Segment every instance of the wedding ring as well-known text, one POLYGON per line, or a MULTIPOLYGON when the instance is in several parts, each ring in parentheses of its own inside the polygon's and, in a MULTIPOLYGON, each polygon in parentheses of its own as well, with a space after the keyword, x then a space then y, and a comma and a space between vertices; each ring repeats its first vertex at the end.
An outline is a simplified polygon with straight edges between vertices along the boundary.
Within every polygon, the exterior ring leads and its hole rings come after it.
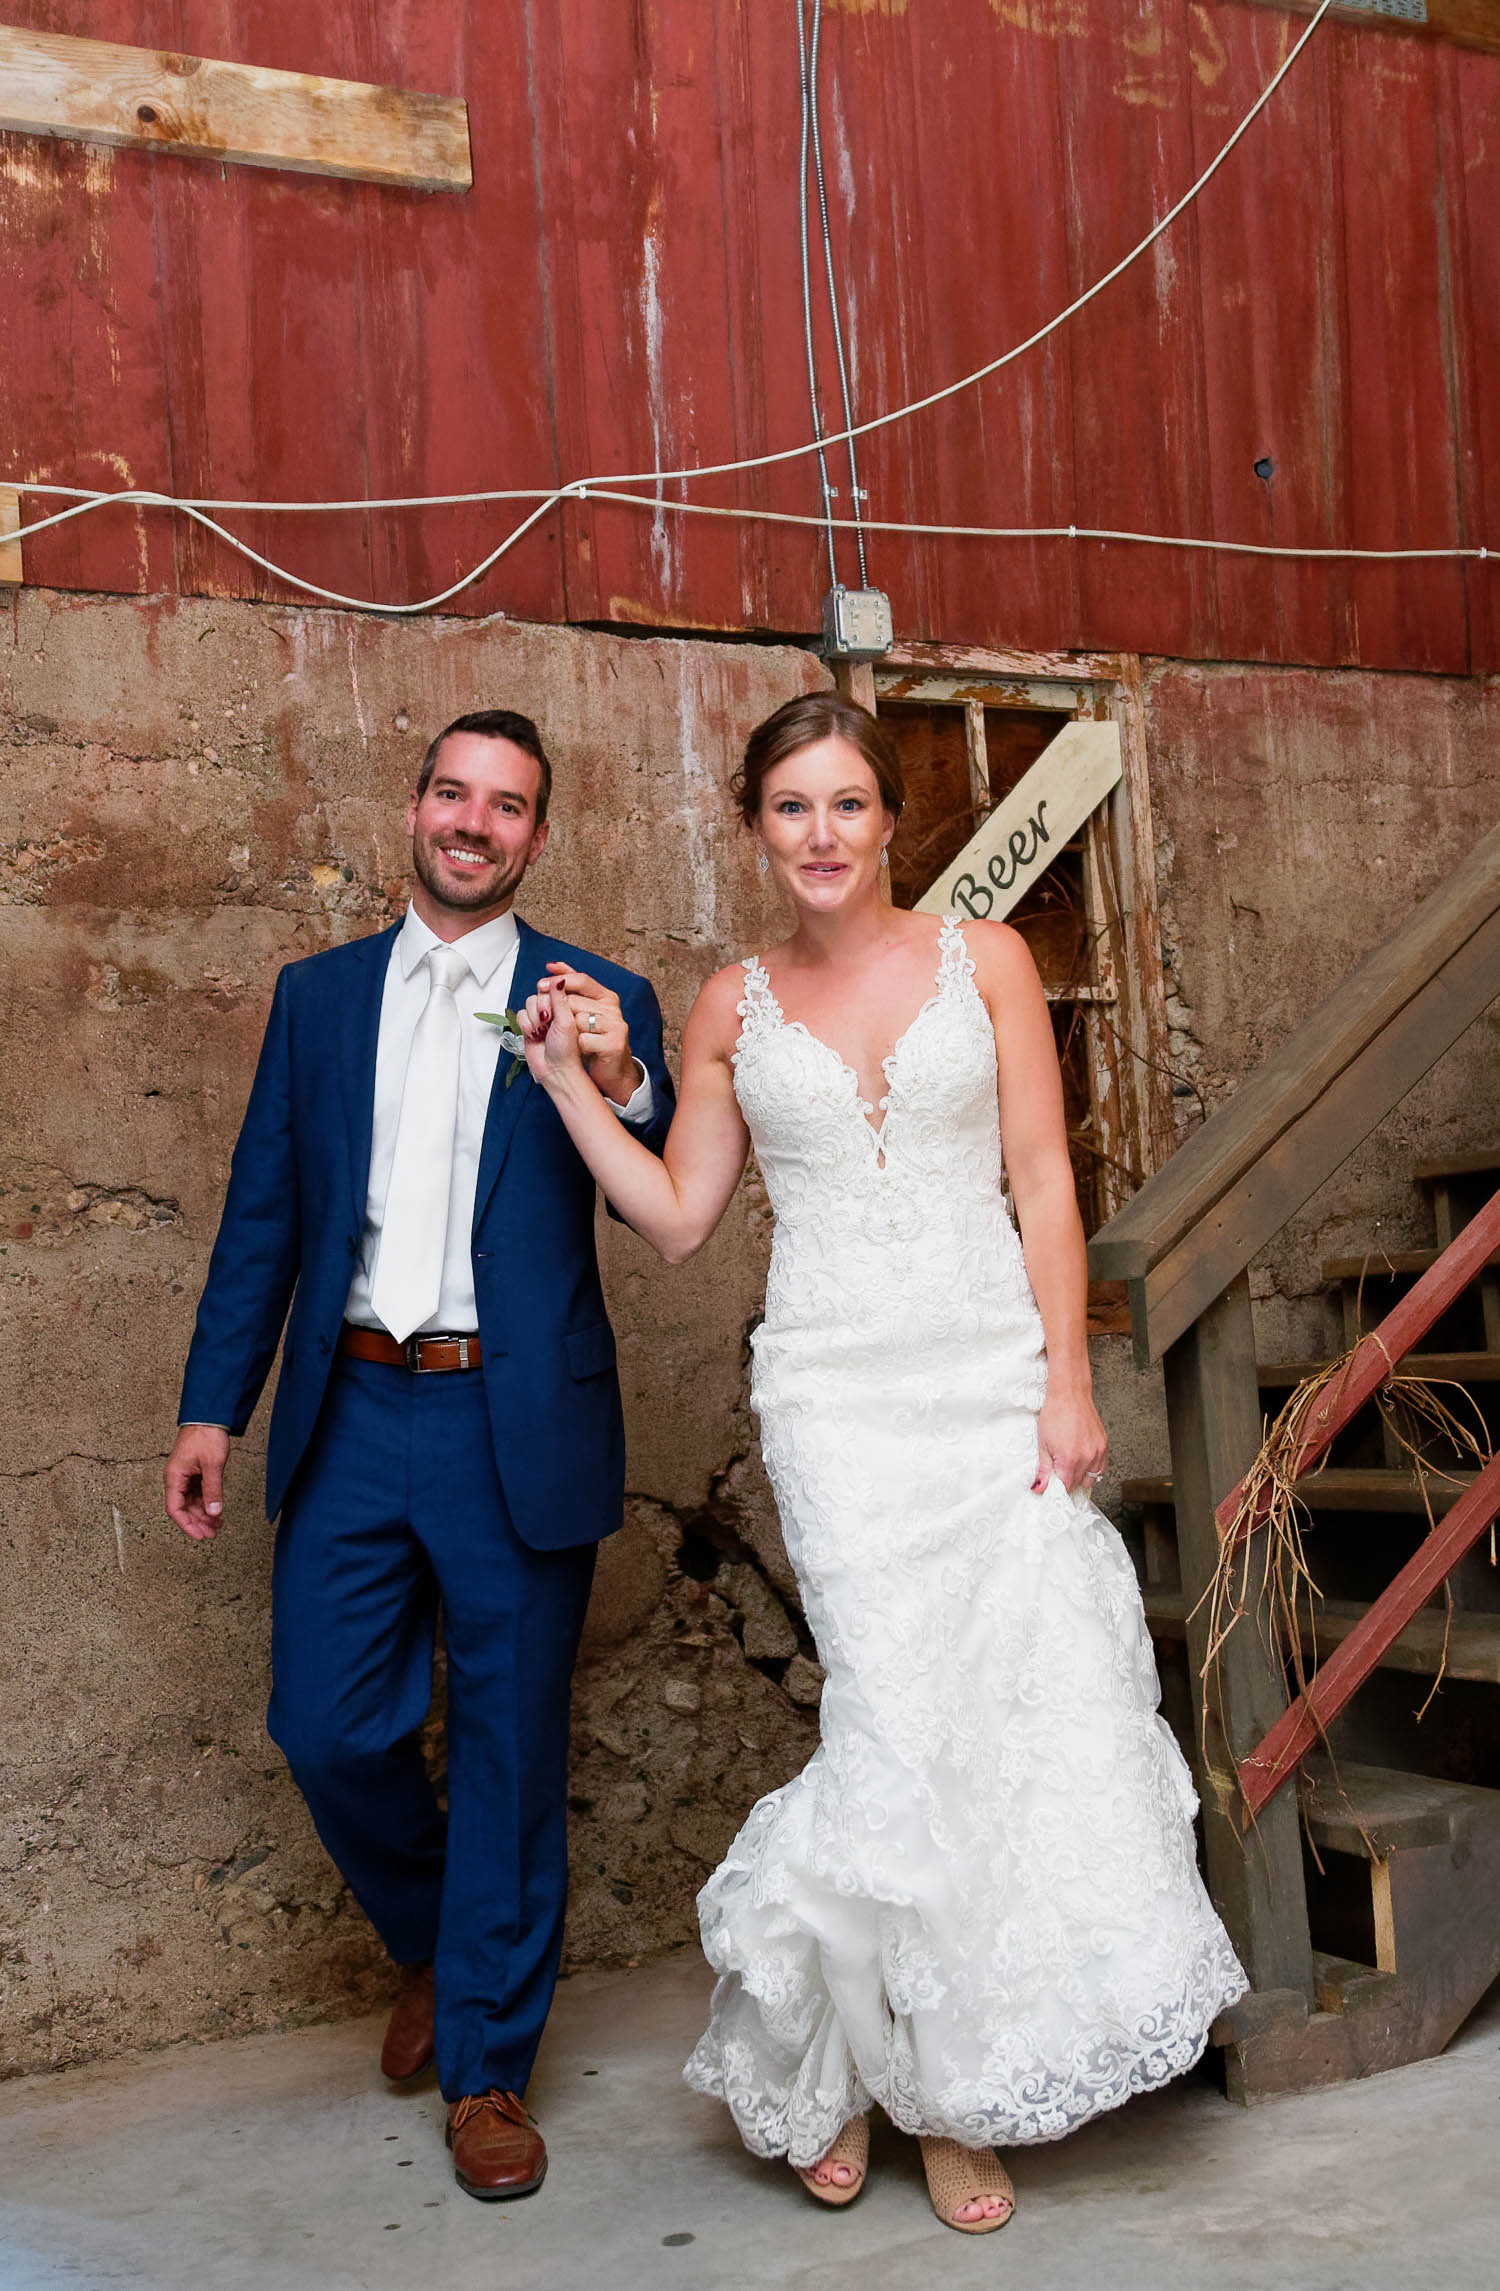
POLYGON ((591 1012, 587 1014, 586 1026, 588 1031, 592 1034, 597 1031, 597 1019, 595 1013, 591 1012))

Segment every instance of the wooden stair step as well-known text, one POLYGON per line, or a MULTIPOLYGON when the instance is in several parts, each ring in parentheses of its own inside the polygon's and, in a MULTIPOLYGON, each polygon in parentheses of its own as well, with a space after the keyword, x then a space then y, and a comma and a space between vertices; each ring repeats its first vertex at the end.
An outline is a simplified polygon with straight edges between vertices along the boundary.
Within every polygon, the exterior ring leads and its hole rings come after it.
MULTIPOLYGON (((1435 1381, 1484 1384, 1500 1382, 1500 1353, 1486 1351, 1461 1353, 1412 1350, 1397 1365, 1397 1375, 1409 1374, 1435 1381)), ((1331 1365, 1326 1359, 1257 1363, 1257 1377, 1261 1388, 1289 1388, 1323 1372, 1331 1365)))
MULTIPOLYGON (((1456 1609, 1450 1616, 1442 1606, 1424 1607, 1381 1658, 1381 1667, 1429 1677, 1437 1676, 1500 1685, 1500 1614, 1456 1609)), ((1363 1603, 1328 1599, 1318 1603, 1315 1619, 1307 1622, 1302 1633, 1305 1650, 1321 1659, 1347 1636, 1368 1610, 1363 1603)), ((1147 1621, 1155 1637, 1180 1637, 1184 1633, 1188 1601, 1183 1591, 1152 1586, 1142 1591, 1147 1621)))
MULTIPOLYGON (((1323 1279, 1330 1283, 1362 1280, 1368 1282, 1420 1275, 1429 1269, 1443 1252, 1435 1249, 1399 1251, 1372 1249, 1367 1255, 1336 1258, 1324 1261, 1321 1270, 1323 1279)), ((1500 1266, 1500 1251, 1485 1260, 1486 1267, 1500 1266)))
POLYGON ((1318 1756, 1307 1759, 1301 1807, 1311 1840, 1321 1849, 1383 1860, 1390 1853, 1458 1841, 1477 1826, 1500 1834, 1500 1791, 1441 1780, 1435 1777, 1318 1756))
POLYGON ((1340 2014, 1368 2010, 1394 2001, 1399 1991, 1399 1977, 1362 1963, 1315 1950, 1313 1956, 1315 2002, 1319 2010, 1340 2014))
MULTIPOLYGON (((1447 1479, 1428 1474, 1426 1504, 1413 1472, 1403 1469, 1326 1467, 1323 1471, 1304 1476, 1297 1482, 1296 1493, 1311 1511, 1346 1511, 1425 1515, 1429 1502, 1434 1518, 1443 1516, 1471 1484, 1476 1475, 1471 1471, 1456 1471, 1447 1479)), ((1124 1504, 1145 1507, 1171 1507, 1174 1487, 1169 1476, 1126 1479, 1120 1491, 1124 1504)))
POLYGON ((1493 1174, 1500 1178, 1500 1149, 1490 1149, 1444 1160, 1420 1164, 1414 1169, 1413 1176, 1418 1183, 1437 1184, 1452 1180, 1493 1174))

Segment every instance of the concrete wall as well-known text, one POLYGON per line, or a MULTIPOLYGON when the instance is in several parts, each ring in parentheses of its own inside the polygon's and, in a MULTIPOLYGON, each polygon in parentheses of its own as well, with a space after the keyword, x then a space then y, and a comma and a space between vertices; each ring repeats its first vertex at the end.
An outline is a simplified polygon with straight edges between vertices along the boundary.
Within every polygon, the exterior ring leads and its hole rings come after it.
MULTIPOLYGON (((0 624, 0 926, 5 996, 0 1088, 0 1387, 5 1391, 0 1692, 6 1713, 0 1844, 0 2062, 12 2072, 144 2042, 332 2011, 367 1998, 384 1975, 378 1950, 332 1873, 263 1729, 271 1536, 260 1510, 264 1408, 232 1466, 227 1528, 212 1548, 192 1549, 162 1520, 159 1481, 191 1321, 276 967, 385 921, 404 900, 403 798, 429 732, 466 706, 519 704, 544 724, 558 765, 554 836, 523 903, 530 917, 649 973, 678 1025, 703 977, 770 929, 765 897, 722 790, 735 748, 760 715, 825 672, 799 650, 618 639, 499 623, 397 625, 226 603, 141 604, 23 592, 0 624)), ((744 1406, 744 1332, 758 1306, 766 1242, 765 1204, 749 1182, 718 1236, 690 1267, 671 1274, 632 1236, 609 1228, 605 1250, 631 1423, 631 1520, 604 1553, 579 1688, 573 1957, 626 1957, 692 1931, 692 1898, 743 1809, 809 1754, 818 1678, 774 1585, 785 1580, 744 1406)))
MULTIPOLYGON (((328 1865, 264 1730, 270 1533, 260 1514, 260 1420, 233 1463, 228 1528, 212 1548, 189 1548, 161 1518, 160 1475, 188 1333, 274 973, 281 962, 384 922, 403 900, 401 800, 428 732, 465 706, 508 702, 537 715, 559 760, 553 842, 523 901, 527 914, 651 975, 675 1033, 703 976, 777 930, 723 789, 739 740, 760 714, 825 673, 797 649, 603 635, 498 622, 397 624, 223 601, 165 604, 20 592, 0 626, 0 932, 6 995, 0 1081, 0 1479, 6 1596, 0 1608, 0 1689, 7 1715, 0 1803, 0 2067, 11 2071, 355 2007, 384 1987, 381 1955, 328 1865)), ((691 1934, 693 1894, 752 1800, 804 1762, 814 1736, 818 1679, 757 1460, 745 1396, 745 1333, 759 1306, 768 1214, 752 1176, 710 1248, 675 1273, 614 1227, 604 1241, 631 1425, 627 1528, 604 1549, 576 1698, 571 1962, 626 1960, 691 1934)), ((1496 692, 1466 682, 1160 666, 1147 678, 1153 783, 1181 1104, 1216 1103, 1500 809, 1496 692)), ((1316 1318, 1315 1261, 1354 1219, 1415 1217, 1400 1158, 1383 1147, 1359 1158, 1348 1197, 1303 1222, 1259 1277, 1267 1312, 1316 1318)), ((1481 1028, 1426 1088, 1423 1147, 1493 1142, 1497 1103, 1491 1036, 1481 1028)), ((1162 1465, 1160 1391, 1107 1339, 1097 1357, 1116 1475, 1162 1465)))
MULTIPOLYGON (((1191 1090, 1176 1101, 1187 1122, 1221 1104, 1371 947, 1398 925, 1500 816, 1500 681, 1157 662, 1146 670, 1148 732, 1174 1066, 1191 1090)), ((1430 1245, 1428 1201, 1409 1178, 1415 1162, 1500 1144, 1500 1020, 1494 1012, 1473 1027, 1290 1224, 1251 1271, 1263 1357, 1306 1356, 1337 1336, 1319 1272, 1327 1257, 1430 1245)))

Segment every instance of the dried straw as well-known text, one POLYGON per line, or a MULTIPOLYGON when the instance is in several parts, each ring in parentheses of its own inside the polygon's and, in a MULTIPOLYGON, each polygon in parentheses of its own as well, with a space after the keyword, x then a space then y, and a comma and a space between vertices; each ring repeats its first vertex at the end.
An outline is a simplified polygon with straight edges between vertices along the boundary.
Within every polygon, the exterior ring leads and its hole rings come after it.
MULTIPOLYGON (((1299 1472, 1316 1410, 1349 1370, 1357 1346, 1298 1385, 1272 1423, 1242 1483, 1236 1513, 1221 1535, 1216 1571, 1198 1606, 1208 1608, 1207 1649, 1201 1671, 1200 1724, 1203 1762, 1225 1804, 1240 1784, 1210 1766, 1206 1726, 1212 1696, 1225 1742, 1229 1737, 1223 1694, 1222 1654, 1231 1635, 1249 1615, 1276 1664, 1293 1678, 1297 1695, 1304 1694, 1317 1668, 1317 1609, 1323 1599, 1309 1563, 1305 1540, 1308 1506, 1298 1492, 1298 1479, 1316 1477, 1327 1461, 1327 1446, 1310 1469, 1299 1472)), ((1454 1484, 1460 1473, 1435 1464, 1425 1449, 1440 1438, 1481 1467, 1492 1454, 1487 1430, 1471 1393, 1451 1380, 1430 1380, 1395 1367, 1373 1396, 1393 1439, 1413 1467, 1430 1530, 1436 1525, 1429 1490, 1430 1476, 1454 1484), (1441 1397, 1445 1388, 1458 1392, 1474 1422, 1467 1422, 1441 1397)), ((1446 1626, 1437 1675, 1416 1716, 1424 1716, 1447 1668, 1448 1630, 1446 1626)), ((1244 1806, 1241 1827, 1254 1827, 1254 1818, 1244 1806)), ((1319 1741, 1331 1758, 1330 1747, 1320 1725, 1319 1741)), ((1450 1625, 1453 1599, 1445 1586, 1450 1625)))

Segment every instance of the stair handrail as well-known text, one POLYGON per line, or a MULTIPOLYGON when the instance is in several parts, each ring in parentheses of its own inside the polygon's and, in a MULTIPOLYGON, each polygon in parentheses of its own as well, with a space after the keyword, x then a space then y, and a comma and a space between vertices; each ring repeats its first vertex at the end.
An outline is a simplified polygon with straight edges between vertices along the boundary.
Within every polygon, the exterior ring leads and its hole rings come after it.
MULTIPOLYGON (((1376 1327, 1361 1338, 1312 1411, 1285 1476, 1294 1480, 1307 1471, 1500 1249, 1500 1194, 1498 1190, 1376 1327)), ((1270 1485, 1264 1482, 1253 1505, 1245 1507, 1246 1480, 1240 1481, 1214 1510, 1222 1542, 1236 1546, 1257 1528, 1270 1505, 1270 1485)), ((1371 1271, 1380 1272, 1379 1261, 1371 1261, 1371 1271)))
POLYGON ((1127 1283, 1137 1365, 1152 1365, 1193 1323, 1500 993, 1500 825, 1490 830, 1409 917, 1358 963, 1286 1041, 1089 1242, 1090 1276, 1127 1283))
MULTIPOLYGON (((1500 1515, 1500 1457, 1492 1455, 1402 1568, 1236 1769, 1247 1825, 1262 1812, 1454 1567, 1500 1515)), ((1300 1477, 1414 1348, 1500 1248, 1500 1194, 1498 1190, 1382 1321, 1358 1343, 1323 1395, 1286 1470, 1289 1480, 1300 1477)), ((1214 1512, 1222 1544, 1231 1549, 1255 1531, 1269 1504, 1269 1485, 1249 1504, 1243 1479, 1214 1512)))

